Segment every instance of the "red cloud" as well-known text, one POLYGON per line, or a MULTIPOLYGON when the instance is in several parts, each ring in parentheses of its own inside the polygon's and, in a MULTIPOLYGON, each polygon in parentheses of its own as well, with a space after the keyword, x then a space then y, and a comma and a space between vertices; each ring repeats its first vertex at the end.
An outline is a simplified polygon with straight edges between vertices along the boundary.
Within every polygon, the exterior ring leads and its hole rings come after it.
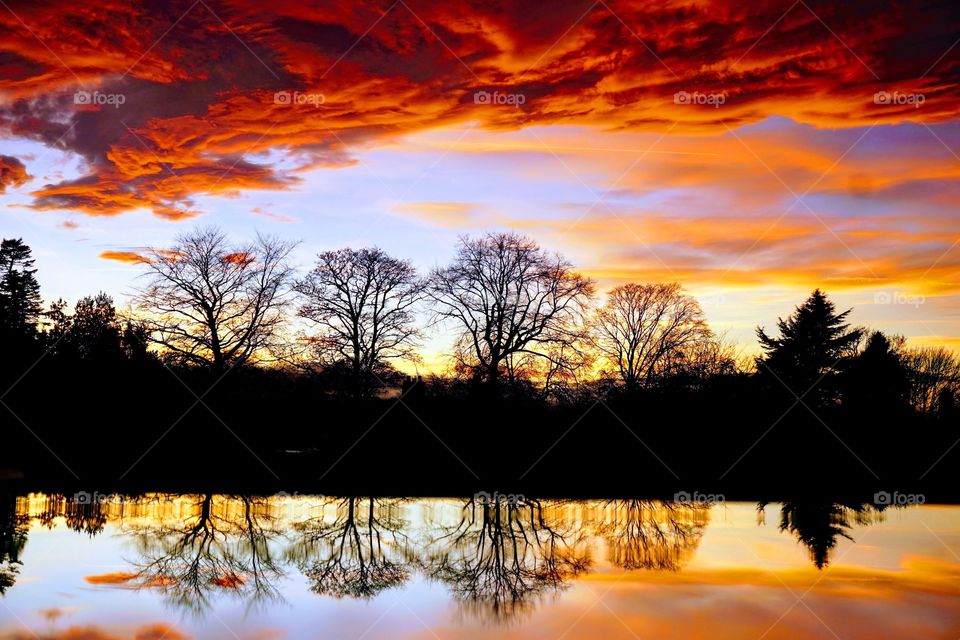
POLYGON ((25 167, 20 160, 12 156, 0 155, 0 193, 5 193, 7 186, 18 187, 26 183, 32 176, 28 175, 25 167))
POLYGON ((113 215, 140 208, 175 221, 198 213, 192 198, 199 194, 230 195, 246 189, 285 189, 298 184, 297 169, 351 165, 350 147, 449 124, 474 121, 487 128, 514 128, 537 124, 584 124, 600 128, 715 133, 777 115, 820 126, 838 127, 910 121, 939 122, 954 117, 960 104, 959 49, 952 50, 959 17, 949 0, 884 4, 860 2, 750 3, 734 2, 572 1, 540 8, 526 1, 448 3, 439 1, 334 3, 312 7, 297 3, 232 0, 212 6, 182 2, 137 4, 86 2, 28 4, 0 15, 0 132, 63 147, 84 156, 91 170, 85 177, 38 188, 33 206, 38 209, 71 209, 94 215, 113 215), (297 161, 298 167, 283 171, 262 159, 268 151, 281 151, 297 161))

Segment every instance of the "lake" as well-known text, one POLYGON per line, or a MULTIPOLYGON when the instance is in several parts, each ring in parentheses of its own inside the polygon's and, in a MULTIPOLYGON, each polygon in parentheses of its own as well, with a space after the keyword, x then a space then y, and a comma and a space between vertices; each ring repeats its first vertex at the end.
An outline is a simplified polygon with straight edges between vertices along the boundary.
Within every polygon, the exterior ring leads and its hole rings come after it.
POLYGON ((889 507, 809 501, 764 504, 722 501, 720 496, 676 502, 641 500, 537 500, 522 496, 481 495, 462 499, 353 498, 291 495, 253 496, 146 494, 127 496, 78 493, 7 496, 0 506, 0 639, 135 640, 329 638, 748 638, 752 639, 843 638, 958 638, 960 627, 960 507, 935 505, 889 507))

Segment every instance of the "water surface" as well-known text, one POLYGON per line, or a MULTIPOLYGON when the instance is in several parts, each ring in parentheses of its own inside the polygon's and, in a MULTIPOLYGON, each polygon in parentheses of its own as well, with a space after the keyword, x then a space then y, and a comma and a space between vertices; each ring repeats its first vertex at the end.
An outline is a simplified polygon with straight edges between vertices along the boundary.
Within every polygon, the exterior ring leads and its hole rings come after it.
POLYGON ((641 500, 576 501, 519 499, 484 504, 475 499, 401 499, 300 496, 151 495, 102 498, 33 494, 5 500, 0 510, 3 562, 0 566, 0 638, 177 640, 181 639, 364 638, 958 638, 960 628, 960 507, 942 506, 879 509, 868 505, 807 502, 760 505, 754 503, 686 504, 641 500))

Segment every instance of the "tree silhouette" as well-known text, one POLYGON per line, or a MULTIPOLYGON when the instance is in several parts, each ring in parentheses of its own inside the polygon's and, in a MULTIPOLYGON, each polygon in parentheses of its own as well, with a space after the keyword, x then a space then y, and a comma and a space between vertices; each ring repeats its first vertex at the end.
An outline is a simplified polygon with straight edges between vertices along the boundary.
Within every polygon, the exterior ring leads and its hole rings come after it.
MULTIPOLYGON (((807 549, 817 569, 822 569, 829 564, 830 555, 836 546, 840 538, 853 539, 850 534, 852 523, 863 526, 878 522, 883 519, 883 513, 874 506, 861 503, 844 504, 836 502, 788 501, 781 504, 779 530, 793 534, 807 549)), ((762 519, 765 511, 766 503, 759 503, 758 508, 762 519)))
POLYGON ((430 542, 431 549, 425 561, 425 570, 429 576, 450 586, 454 595, 468 611, 503 622, 529 610, 535 599, 564 588, 569 581, 588 569, 590 562, 587 548, 583 543, 583 533, 574 529, 564 530, 548 520, 543 504, 537 500, 501 501, 497 500, 481 502, 471 499, 462 508, 460 521, 430 542))
POLYGON ((142 321, 150 336, 175 361, 208 367, 217 372, 263 355, 272 347, 285 319, 283 313, 292 279, 292 268, 286 263, 293 244, 261 236, 255 242, 238 246, 229 243, 224 233, 214 228, 207 228, 180 235, 172 248, 151 250, 146 263, 148 284, 140 289, 134 300, 135 306, 143 315, 142 321))
POLYGON ((617 287, 611 291, 605 304, 596 311, 594 326, 594 344, 628 390, 633 390, 650 384, 657 375, 662 373, 688 349, 711 338, 712 334, 706 324, 699 303, 692 297, 683 293, 679 283, 659 284, 637 284, 631 283, 617 287))
POLYGON ((15 584, 22 564, 21 556, 25 547, 29 528, 28 518, 22 516, 17 513, 15 496, 4 494, 0 496, 0 596, 4 595, 7 590, 15 584))
POLYGON ((246 496, 236 498, 207 495, 197 497, 195 513, 178 524, 159 520, 127 528, 125 532, 133 535, 138 552, 136 585, 157 587, 174 605, 199 613, 210 604, 209 598, 212 593, 231 593, 254 605, 265 600, 280 599, 275 581, 284 574, 269 542, 280 536, 268 504, 246 496))
POLYGON ((850 311, 836 313, 834 304, 818 289, 786 319, 778 319, 779 337, 769 337, 762 327, 756 331, 764 354, 757 359, 758 373, 772 389, 782 390, 781 381, 799 397, 806 393, 805 401, 822 406, 837 399, 837 376, 845 359, 851 356, 862 335, 859 329, 850 330, 846 318, 850 311), (780 380, 768 380, 772 377, 780 380))
POLYGON ((389 362, 398 359, 412 359, 419 333, 415 325, 413 309, 422 296, 424 285, 409 262, 390 257, 378 248, 354 250, 348 248, 319 254, 313 270, 303 279, 297 282, 295 288, 305 299, 297 314, 315 324, 318 332, 309 339, 323 366, 345 363, 349 367, 353 394, 367 398, 379 386, 389 362))
POLYGON ((84 297, 77 302, 68 333, 68 341, 74 353, 81 359, 116 362, 123 357, 121 326, 111 297, 101 292, 95 296, 84 297))
POLYGON ((403 531, 404 522, 399 518, 396 502, 372 498, 363 499, 351 497, 337 500, 335 519, 328 521, 324 514, 293 525, 295 541, 287 551, 287 555, 311 581, 311 589, 314 593, 336 597, 371 598, 386 590, 402 585, 408 580, 414 559, 403 531))
POLYGON ((432 272, 427 292, 437 319, 452 322, 459 334, 455 347, 455 358, 477 378, 495 387, 508 360, 519 353, 550 360, 558 345, 575 345, 584 338, 583 322, 594 287, 591 280, 573 271, 572 265, 559 255, 550 255, 529 238, 517 234, 499 233, 476 238, 462 238, 452 264, 432 272))
POLYGON ((4 239, 0 245, 0 334, 6 335, 8 339, 20 340, 35 337, 37 329, 37 323, 42 311, 39 284, 36 279, 31 249, 20 239, 4 239))
POLYGON ((960 358, 945 347, 922 347, 905 351, 904 358, 911 384, 910 399, 912 406, 924 413, 933 413, 942 411, 941 400, 955 397, 960 389, 960 358))
POLYGON ((909 372, 904 364, 900 351, 905 340, 901 337, 896 337, 893 341, 877 330, 870 335, 862 352, 853 359, 845 375, 846 379, 844 402, 856 409, 875 413, 906 409, 909 400, 910 384, 909 372))
POLYGON ((597 532, 606 539, 611 563, 626 570, 644 569, 677 571, 699 544, 709 520, 709 506, 700 504, 674 503, 632 499, 609 501, 605 506, 606 513, 597 527, 597 532))

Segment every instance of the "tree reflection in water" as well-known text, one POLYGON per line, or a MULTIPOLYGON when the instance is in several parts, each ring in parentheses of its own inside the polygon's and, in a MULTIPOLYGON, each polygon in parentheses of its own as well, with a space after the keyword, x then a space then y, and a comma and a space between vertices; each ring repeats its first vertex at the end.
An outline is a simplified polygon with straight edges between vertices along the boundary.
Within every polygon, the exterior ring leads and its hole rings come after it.
POLYGON ((285 554, 309 579, 314 593, 336 597, 370 598, 386 590, 403 584, 410 578, 410 567, 416 563, 416 556, 403 529, 406 523, 400 516, 399 501, 370 498, 350 498, 333 500, 334 516, 328 519, 325 508, 318 516, 290 525, 295 538, 285 554))
MULTIPOLYGON (((698 548, 710 517, 709 505, 635 500, 543 502, 519 497, 510 500, 422 501, 371 498, 280 497, 155 495, 88 501, 57 495, 33 494, 22 498, 0 497, 0 595, 9 590, 17 579, 31 521, 51 529, 62 525, 85 536, 95 537, 109 524, 131 541, 133 571, 92 577, 91 583, 155 589, 170 603, 196 613, 208 608, 216 595, 229 594, 253 606, 280 598, 279 580, 296 569, 306 577, 314 594, 339 598, 372 598, 388 590, 404 586, 415 573, 447 586, 464 613, 495 624, 509 622, 534 609, 545 597, 557 594, 590 567, 590 551, 605 546, 610 564, 622 570, 679 571, 698 548)), ((883 509, 862 503, 806 501, 787 501, 780 505, 779 528, 803 544, 817 568, 825 567, 841 538, 851 539, 853 528, 882 521, 883 509)), ((763 521, 766 503, 758 504, 758 514, 763 521)))
POLYGON ((424 571, 428 576, 449 586, 464 610, 485 620, 504 622, 533 609, 537 600, 545 595, 558 592, 566 583, 587 570, 590 564, 589 551, 582 532, 577 528, 565 525, 538 500, 495 501, 482 503, 470 498, 462 508, 459 521, 437 537, 430 540, 424 562, 424 571))
POLYGON ((158 588, 173 604, 199 613, 208 606, 211 593, 232 593, 255 606, 265 601, 282 599, 274 582, 284 573, 271 548, 271 542, 280 535, 276 517, 267 499, 247 497, 216 496, 208 494, 197 498, 195 512, 186 519, 170 523, 163 520, 151 520, 146 524, 126 526, 124 532, 132 536, 139 556, 133 563, 137 570, 135 585, 158 588))
POLYGON ((597 534, 604 538, 607 544, 609 561, 614 565, 627 570, 644 569, 677 571, 697 547, 709 521, 709 505, 697 503, 676 503, 634 499, 608 501, 604 505, 596 527, 597 534))
MULTIPOLYGON (((849 503, 806 501, 788 501, 781 504, 779 530, 793 534, 808 550, 811 558, 818 569, 823 569, 830 562, 830 555, 842 537, 852 541, 850 531, 853 525, 866 526, 883 521, 884 517, 882 509, 870 504, 858 502, 849 503)), ((758 514, 762 522, 765 515, 766 503, 758 504, 758 514)))
POLYGON ((5 495, 0 495, 0 596, 4 595, 8 589, 14 585, 22 565, 21 556, 26 544, 29 525, 29 516, 19 513, 16 507, 16 500, 13 496, 5 495))

